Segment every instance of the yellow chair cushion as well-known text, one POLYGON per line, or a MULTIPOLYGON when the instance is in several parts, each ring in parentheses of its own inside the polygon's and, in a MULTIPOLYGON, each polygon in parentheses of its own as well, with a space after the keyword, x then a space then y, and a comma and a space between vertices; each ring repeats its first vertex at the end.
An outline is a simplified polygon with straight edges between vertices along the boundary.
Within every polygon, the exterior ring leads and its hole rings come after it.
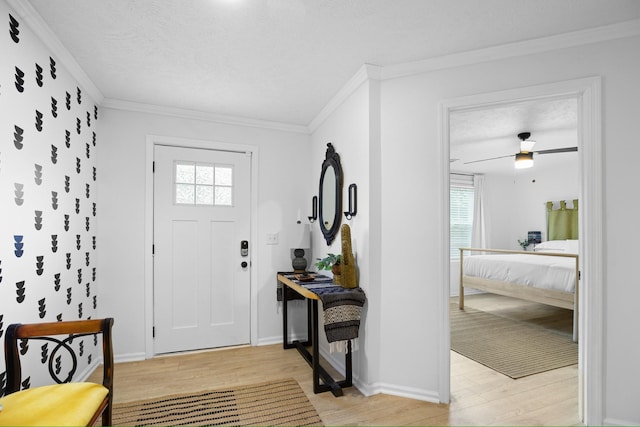
POLYGON ((108 393, 108 389, 101 384, 82 382, 43 386, 25 390, 10 394, 0 399, 1 408, 0 412, 0 426, 74 426, 87 425, 108 393))

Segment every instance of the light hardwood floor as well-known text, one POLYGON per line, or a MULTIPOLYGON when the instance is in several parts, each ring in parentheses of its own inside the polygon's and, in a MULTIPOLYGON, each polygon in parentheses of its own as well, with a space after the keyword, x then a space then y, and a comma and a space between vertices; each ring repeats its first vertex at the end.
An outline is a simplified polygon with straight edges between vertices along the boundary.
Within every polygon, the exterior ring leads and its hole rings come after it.
MULTIPOLYGON (((283 350, 280 344, 257 347, 243 347, 158 357, 149 360, 115 364, 115 403, 185 392, 212 389, 235 385, 255 383, 291 377, 297 380, 317 410, 325 425, 579 425, 577 398, 578 394, 577 367, 573 366, 515 380, 509 378, 451 351, 451 404, 437 404, 382 394, 365 397, 356 388, 345 389, 345 396, 338 398, 329 393, 315 395, 312 391, 311 370, 295 350, 283 350)), ((501 315, 528 318, 538 322, 546 316, 540 315, 549 309, 498 297, 472 296, 465 302, 475 308, 496 309, 501 315)))

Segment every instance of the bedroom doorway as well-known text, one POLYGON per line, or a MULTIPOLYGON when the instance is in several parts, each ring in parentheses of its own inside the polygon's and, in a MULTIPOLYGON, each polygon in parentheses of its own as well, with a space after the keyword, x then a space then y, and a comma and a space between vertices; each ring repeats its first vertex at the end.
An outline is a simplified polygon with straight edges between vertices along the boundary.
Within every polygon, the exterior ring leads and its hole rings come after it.
MULTIPOLYGON (((477 113, 483 117, 483 132, 487 132, 491 126, 488 120, 496 111, 503 110, 497 115, 503 117, 506 110, 534 112, 539 105, 572 102, 576 105, 575 141, 578 149, 573 167, 577 176, 577 197, 580 201, 580 269, 581 273, 579 303, 579 318, 580 332, 578 365, 575 392, 579 420, 600 419, 602 409, 599 389, 602 379, 599 367, 602 359, 601 324, 601 283, 602 255, 598 248, 601 242, 600 230, 602 226, 600 210, 602 173, 599 163, 601 149, 600 128, 600 79, 592 78, 467 97, 447 101, 441 104, 443 163, 445 173, 443 193, 450 191, 451 172, 472 176, 476 173, 488 174, 488 163, 497 162, 496 150, 500 150, 498 142, 494 147, 470 146, 464 147, 477 157, 461 164, 481 166, 476 168, 459 167, 456 163, 462 159, 460 147, 454 147, 452 143, 459 129, 455 129, 457 119, 477 113), (482 159, 492 159, 485 162, 471 163, 482 159)), ((503 227, 515 226, 509 231, 497 236, 487 231, 489 247, 513 246, 519 238, 514 239, 514 227, 523 227, 522 238, 526 238, 532 222, 511 219, 507 216, 497 222, 503 227), (497 246, 491 242, 492 236, 496 241, 497 246)), ((448 351, 443 356, 443 368, 447 374, 443 381, 441 390, 448 395, 461 385, 458 370, 458 355, 448 351)), ((443 301, 443 312, 448 314, 451 294, 455 296, 459 277, 449 265, 445 265, 443 277, 447 278, 443 301)), ((527 196, 532 187, 541 182, 525 174, 512 172, 515 150, 504 157, 511 168, 510 181, 529 186, 529 190, 522 190, 519 194, 527 196)), ((535 135, 532 122, 520 122, 511 131, 511 140, 517 142, 517 133, 528 131, 535 135)), ((445 337, 446 350, 451 346, 451 327, 447 321, 445 337)), ((451 254, 450 235, 446 233, 443 249, 451 254)), ((447 195, 446 212, 443 217, 449 218, 452 199, 447 195)), ((551 140, 551 134, 539 130, 540 137, 551 140)), ((555 156, 539 156, 534 160, 541 165, 544 158, 555 156)), ((542 215, 545 211, 541 205, 538 211, 542 215)), ((501 141, 503 151, 507 142, 501 141)), ((562 198, 572 197, 568 194, 562 198)))

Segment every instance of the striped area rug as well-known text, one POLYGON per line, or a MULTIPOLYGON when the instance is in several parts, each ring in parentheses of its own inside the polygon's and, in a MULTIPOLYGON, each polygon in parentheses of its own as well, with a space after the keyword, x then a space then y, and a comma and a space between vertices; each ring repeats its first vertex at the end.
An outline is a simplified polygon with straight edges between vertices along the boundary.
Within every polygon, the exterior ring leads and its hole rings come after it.
POLYGON ((467 307, 462 311, 455 305, 450 306, 451 333, 451 347, 453 351, 478 362, 496 371, 515 379, 571 365, 578 364, 578 344, 572 341, 571 334, 563 334, 540 327, 494 315, 467 307))
POLYGON ((279 426, 284 425, 306 426, 311 425, 323 425, 317 412, 295 379, 286 379, 277 381, 216 390, 176 395, 127 403, 115 404, 113 410, 113 426, 210 425, 232 425, 236 426, 259 425, 279 426))

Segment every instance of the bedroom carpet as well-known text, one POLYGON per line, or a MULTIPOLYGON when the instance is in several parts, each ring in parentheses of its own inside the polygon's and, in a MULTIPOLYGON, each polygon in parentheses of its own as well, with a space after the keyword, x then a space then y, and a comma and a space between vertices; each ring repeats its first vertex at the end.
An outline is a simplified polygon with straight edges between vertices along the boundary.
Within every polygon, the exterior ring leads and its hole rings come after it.
POLYGON ((158 398, 126 403, 115 404, 113 410, 113 426, 130 426, 135 425, 150 426, 173 425, 232 425, 236 426, 255 425, 267 425, 271 426, 290 425, 302 426, 311 425, 323 425, 319 415, 298 384, 293 378, 278 381, 185 394, 166 396, 158 398))
POLYGON ((572 341, 571 335, 549 330, 541 327, 479 311, 466 306, 464 311, 459 310, 456 303, 450 306, 451 334, 451 346, 452 350, 468 358, 476 361, 496 371, 515 379, 575 364, 578 362, 578 344, 572 341))

